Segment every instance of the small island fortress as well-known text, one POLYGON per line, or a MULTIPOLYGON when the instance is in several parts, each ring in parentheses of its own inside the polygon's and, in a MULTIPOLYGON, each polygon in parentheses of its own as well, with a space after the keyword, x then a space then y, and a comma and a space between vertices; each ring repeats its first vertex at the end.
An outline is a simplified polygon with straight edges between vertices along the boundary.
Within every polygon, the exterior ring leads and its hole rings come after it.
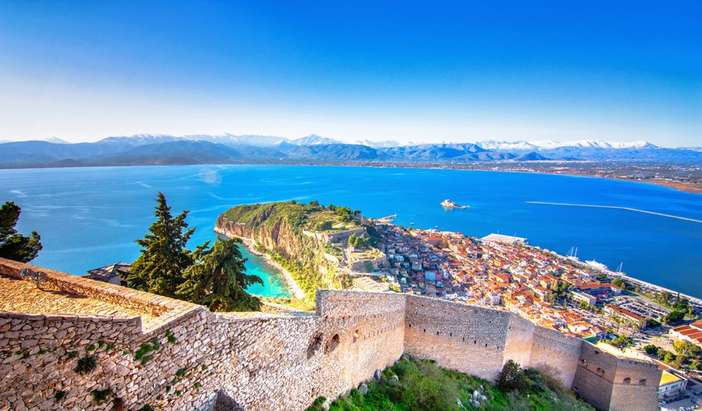
POLYGON ((539 326, 510 311, 403 293, 348 290, 350 276, 361 270, 370 271, 385 258, 372 244, 376 235, 359 213, 340 207, 280 203, 236 207, 220 216, 214 230, 223 236, 244 238, 292 270, 306 297, 315 302, 315 311, 217 313, 191 303, 0 258, 0 292, 7 297, 0 302, 0 409, 195 410, 303 410, 319 397, 336 398, 372 378, 376 372, 390 366, 404 354, 437 361, 438 365, 494 381, 508 360, 545 372, 601 410, 655 410, 660 369, 652 362, 620 357, 579 338, 539 326))
POLYGON ((449 199, 446 199, 441 202, 441 206, 446 209, 448 210, 453 209, 461 209, 470 208, 466 205, 460 205, 449 199))

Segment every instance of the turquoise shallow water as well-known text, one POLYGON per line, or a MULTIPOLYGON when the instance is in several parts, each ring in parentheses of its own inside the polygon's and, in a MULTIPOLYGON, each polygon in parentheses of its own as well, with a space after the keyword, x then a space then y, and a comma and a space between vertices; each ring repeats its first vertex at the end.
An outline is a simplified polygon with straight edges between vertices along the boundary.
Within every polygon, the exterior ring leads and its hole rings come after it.
MULTIPOLYGON (((702 298, 702 224, 693 220, 702 220, 702 196, 652 185, 604 179, 535 174, 380 168, 280 166, 189 166, 0 170, 0 201, 11 200, 21 204, 23 211, 20 227, 24 231, 35 229, 41 233, 45 248, 34 263, 77 274, 92 268, 117 261, 131 261, 139 252, 134 240, 142 236, 153 218, 154 199, 157 191, 164 191, 175 210, 190 209, 189 223, 198 229, 190 245, 215 238, 211 229, 218 214, 237 204, 295 199, 347 205, 375 218, 395 213, 399 224, 458 231, 481 237, 492 232, 528 237, 530 243, 565 254, 575 246, 581 259, 595 259, 615 268, 622 262, 627 274, 702 298), (439 204, 445 197, 472 207, 464 210, 444 211, 439 204), (629 208, 594 208, 573 205, 600 205, 629 208), (647 214, 632 209, 662 213, 670 216, 647 214), (691 220, 680 220, 669 216, 685 217, 691 220), (539 204, 559 203, 572 205, 539 204)), ((256 256, 249 256, 249 268, 260 272, 264 277, 271 271, 256 256)), ((274 276, 259 293, 276 295, 283 285, 274 276)))
POLYGON ((263 258, 250 252, 244 246, 240 247, 243 257, 247 259, 245 264, 246 272, 257 276, 262 279, 263 284, 256 284, 252 285, 247 289, 250 293, 263 296, 280 298, 281 297, 289 297, 290 295, 286 285, 275 267, 270 266, 263 258))

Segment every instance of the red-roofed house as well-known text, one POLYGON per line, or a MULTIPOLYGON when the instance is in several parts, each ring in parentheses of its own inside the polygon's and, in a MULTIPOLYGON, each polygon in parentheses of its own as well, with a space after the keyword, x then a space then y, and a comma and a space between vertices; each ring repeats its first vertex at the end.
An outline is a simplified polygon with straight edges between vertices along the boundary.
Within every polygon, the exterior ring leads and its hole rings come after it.
POLYGON ((671 330, 670 333, 672 337, 677 339, 684 340, 691 342, 697 345, 702 347, 702 320, 698 320, 690 324, 676 327, 671 330))

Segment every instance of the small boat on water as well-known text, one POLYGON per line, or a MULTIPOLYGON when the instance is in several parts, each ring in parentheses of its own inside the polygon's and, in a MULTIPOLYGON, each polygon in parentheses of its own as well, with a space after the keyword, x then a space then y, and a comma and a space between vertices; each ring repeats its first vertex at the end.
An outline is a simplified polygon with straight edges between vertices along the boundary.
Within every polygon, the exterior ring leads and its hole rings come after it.
POLYGON ((469 206, 465 205, 460 205, 449 199, 446 199, 441 202, 441 206, 446 209, 462 209, 469 208, 469 206))

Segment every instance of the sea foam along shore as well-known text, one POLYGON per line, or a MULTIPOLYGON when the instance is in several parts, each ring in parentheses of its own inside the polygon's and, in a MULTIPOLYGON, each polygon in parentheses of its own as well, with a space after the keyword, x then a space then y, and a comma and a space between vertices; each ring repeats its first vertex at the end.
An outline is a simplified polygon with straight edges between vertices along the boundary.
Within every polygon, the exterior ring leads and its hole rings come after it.
POLYGON ((246 238, 240 238, 244 246, 252 253, 262 257, 266 263, 277 269, 282 275, 284 280, 293 296, 298 299, 305 299, 305 294, 303 291, 295 281, 290 272, 288 271, 278 263, 272 259, 270 255, 261 252, 256 249, 255 242, 254 240, 246 238))

